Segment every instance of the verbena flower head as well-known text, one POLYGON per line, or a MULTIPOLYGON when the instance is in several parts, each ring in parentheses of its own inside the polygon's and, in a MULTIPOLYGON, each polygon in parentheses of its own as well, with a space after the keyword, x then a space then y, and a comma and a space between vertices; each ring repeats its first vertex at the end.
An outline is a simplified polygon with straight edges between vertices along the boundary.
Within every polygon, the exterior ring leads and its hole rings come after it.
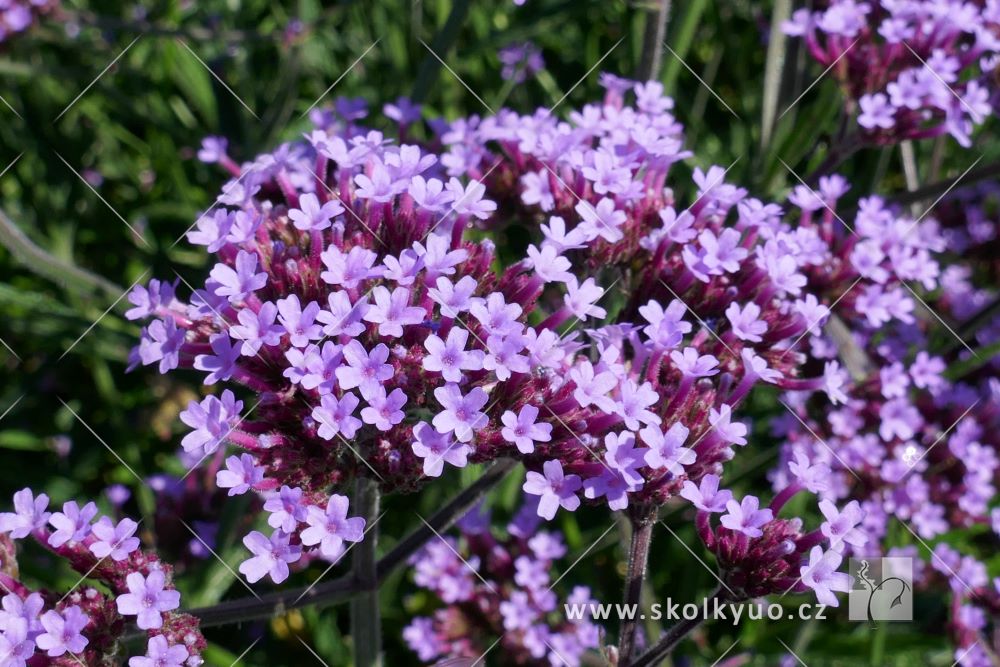
POLYGON ((800 8, 784 26, 785 33, 804 38, 810 53, 839 83, 848 96, 848 110, 857 112, 856 121, 866 140, 880 145, 907 139, 951 134, 962 146, 970 146, 972 130, 994 113, 990 78, 998 62, 1000 9, 995 2, 971 3, 952 0, 917 2, 835 0, 814 11, 800 8))
MULTIPOLYGON (((338 106, 339 120, 321 115, 307 138, 238 166, 217 140, 204 150, 235 175, 214 206, 199 219, 187 239, 215 254, 218 262, 185 304, 162 282, 133 290, 134 317, 150 317, 132 363, 194 370, 222 391, 190 405, 181 417, 193 430, 182 443, 190 456, 211 459, 226 493, 261 492, 274 534, 250 534, 246 575, 283 580, 290 565, 338 553, 302 532, 348 480, 365 475, 396 491, 412 490, 453 467, 513 456, 529 469, 525 491, 540 498, 536 511, 547 518, 588 501, 631 511, 658 506, 679 492, 684 482, 718 473, 748 437, 736 410, 757 383, 837 391, 839 376, 835 365, 819 377, 800 378, 797 344, 826 318, 828 297, 809 294, 807 284, 846 245, 825 214, 805 231, 784 222, 782 208, 752 199, 717 167, 694 170, 691 202, 685 207, 665 184, 672 165, 684 158, 681 129, 659 84, 610 83, 605 101, 571 113, 568 124, 542 112, 526 118, 505 110, 494 117, 459 119, 441 130, 441 156, 360 127, 359 105, 338 106), (501 261, 490 240, 471 241, 472 228, 493 229, 506 219, 527 220, 533 242, 522 260, 501 261)), ((836 181, 822 191, 836 199, 836 181)))
POLYGON ((172 568, 152 553, 142 550, 135 534, 138 524, 128 518, 97 517, 96 504, 68 501, 59 508, 49 508, 49 497, 24 489, 15 494, 13 511, 0 514, 0 532, 6 541, 4 571, 0 576, 0 586, 5 592, 0 613, 0 654, 5 665, 121 664, 119 642, 132 620, 149 635, 148 657, 132 657, 130 667, 166 664, 189 667, 198 667, 206 643, 198 629, 198 619, 178 611, 181 595, 172 587, 172 568), (80 583, 68 591, 31 590, 17 575, 16 541, 29 538, 67 564, 81 576, 80 583))
POLYGON ((530 501, 504 530, 491 529, 489 512, 476 508, 459 523, 460 535, 436 537, 411 559, 416 583, 441 601, 442 605, 430 616, 416 616, 404 630, 403 637, 422 663, 433 664, 449 658, 477 659, 497 641, 496 651, 504 653, 510 663, 540 666, 554 664, 580 665, 583 653, 600 647, 600 631, 590 620, 591 607, 595 604, 588 587, 573 586, 563 598, 551 577, 552 567, 568 553, 562 537, 558 532, 539 530, 539 518, 530 501), (580 612, 572 619, 563 605, 568 605, 580 612))

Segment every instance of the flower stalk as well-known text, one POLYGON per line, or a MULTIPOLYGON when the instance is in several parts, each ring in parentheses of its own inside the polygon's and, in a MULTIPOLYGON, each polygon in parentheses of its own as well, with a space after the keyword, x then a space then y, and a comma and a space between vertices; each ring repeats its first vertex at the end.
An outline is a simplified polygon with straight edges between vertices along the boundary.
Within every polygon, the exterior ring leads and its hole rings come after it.
POLYGON ((382 664, 381 645, 381 621, 378 598, 378 580, 376 556, 378 530, 376 525, 379 511, 380 494, 377 482, 366 476, 356 480, 354 506, 370 527, 364 538, 353 551, 353 575, 362 588, 361 592, 350 601, 351 634, 353 639, 355 664, 361 667, 377 667, 382 664))

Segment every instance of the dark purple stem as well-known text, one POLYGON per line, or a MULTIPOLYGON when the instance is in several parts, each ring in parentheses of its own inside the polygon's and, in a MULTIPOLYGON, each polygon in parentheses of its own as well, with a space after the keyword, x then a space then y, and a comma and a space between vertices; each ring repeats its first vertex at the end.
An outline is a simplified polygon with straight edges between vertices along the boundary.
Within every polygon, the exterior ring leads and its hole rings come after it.
MULTIPOLYGON (((655 507, 650 507, 629 515, 632 531, 629 554, 628 567, 624 593, 624 603, 627 608, 638 608, 640 603, 642 588, 645 579, 652 534, 657 514, 655 507)), ((619 641, 619 664, 626 665, 636 647, 636 635, 639 630, 638 614, 626 614, 621 621, 619 641)))

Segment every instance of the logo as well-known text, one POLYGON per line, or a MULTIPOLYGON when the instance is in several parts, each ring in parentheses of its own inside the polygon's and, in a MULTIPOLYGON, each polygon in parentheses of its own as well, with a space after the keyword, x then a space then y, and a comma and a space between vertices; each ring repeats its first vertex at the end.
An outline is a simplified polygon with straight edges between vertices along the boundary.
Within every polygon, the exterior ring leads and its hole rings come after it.
POLYGON ((853 621, 866 621, 873 627, 877 627, 879 621, 913 621, 913 609, 912 559, 905 557, 886 557, 881 558, 850 559, 849 568, 852 584, 849 593, 849 618, 853 621))

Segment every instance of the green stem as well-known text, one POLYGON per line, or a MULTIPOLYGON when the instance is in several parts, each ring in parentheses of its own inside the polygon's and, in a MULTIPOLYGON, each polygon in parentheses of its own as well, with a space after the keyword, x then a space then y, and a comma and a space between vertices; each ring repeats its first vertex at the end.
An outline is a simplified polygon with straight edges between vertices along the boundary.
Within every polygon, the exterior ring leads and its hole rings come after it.
POLYGON ((651 2, 645 13, 642 49, 639 65, 636 72, 636 79, 640 81, 650 81, 659 79, 661 69, 667 23, 670 12, 671 0, 656 0, 651 2))
POLYGON ((357 479, 353 507, 354 511, 364 518, 368 527, 365 537, 353 550, 353 575, 363 590, 350 601, 351 632, 354 648, 354 664, 358 667, 378 667, 382 664, 381 645, 381 619, 378 595, 378 578, 376 556, 378 529, 373 525, 378 517, 380 497, 378 483, 372 479, 363 477, 357 479))
POLYGON ((57 284, 64 289, 83 293, 104 292, 115 298, 119 298, 125 289, 100 276, 66 263, 52 255, 31 241, 7 216, 4 212, 0 210, 0 244, 10 251, 15 260, 29 270, 57 284))

